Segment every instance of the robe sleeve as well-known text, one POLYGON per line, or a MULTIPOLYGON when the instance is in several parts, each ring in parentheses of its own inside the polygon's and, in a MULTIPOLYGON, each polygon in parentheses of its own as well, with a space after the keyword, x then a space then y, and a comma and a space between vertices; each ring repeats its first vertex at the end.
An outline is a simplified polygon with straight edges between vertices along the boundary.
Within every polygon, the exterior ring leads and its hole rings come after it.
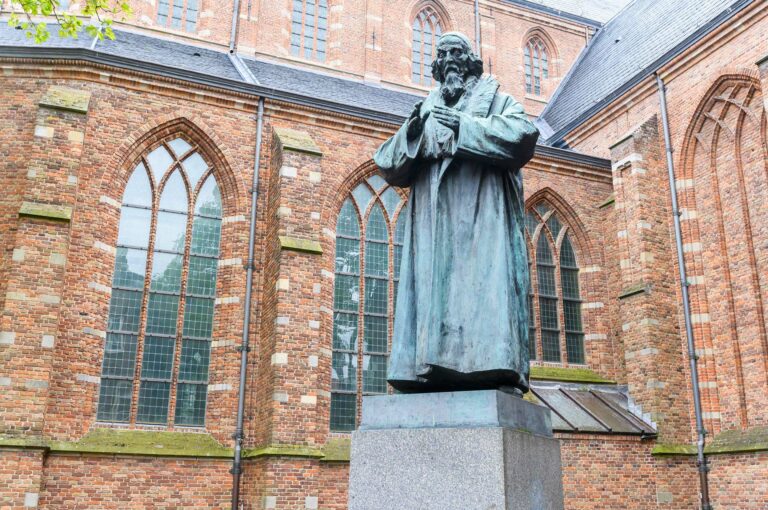
POLYGON ((391 185, 401 187, 408 187, 412 182, 416 168, 415 161, 420 151, 424 136, 423 132, 417 139, 411 141, 407 140, 407 120, 394 135, 378 148, 374 156, 374 161, 380 169, 385 180, 391 185))
POLYGON ((500 113, 490 115, 484 118, 472 117, 462 113, 458 138, 455 143, 455 156, 471 159, 495 166, 505 166, 517 169, 522 167, 532 158, 539 135, 538 129, 528 119, 521 105, 511 97, 506 96, 500 113))

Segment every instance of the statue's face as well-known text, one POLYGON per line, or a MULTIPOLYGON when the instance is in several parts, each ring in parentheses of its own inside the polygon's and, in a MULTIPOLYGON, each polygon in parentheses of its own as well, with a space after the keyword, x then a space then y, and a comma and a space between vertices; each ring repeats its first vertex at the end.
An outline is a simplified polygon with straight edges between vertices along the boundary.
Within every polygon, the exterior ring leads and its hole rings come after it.
POLYGON ((449 40, 440 43, 437 50, 437 65, 443 82, 451 73, 456 74, 462 78, 466 78, 469 73, 470 56, 468 48, 463 44, 457 40, 449 40))

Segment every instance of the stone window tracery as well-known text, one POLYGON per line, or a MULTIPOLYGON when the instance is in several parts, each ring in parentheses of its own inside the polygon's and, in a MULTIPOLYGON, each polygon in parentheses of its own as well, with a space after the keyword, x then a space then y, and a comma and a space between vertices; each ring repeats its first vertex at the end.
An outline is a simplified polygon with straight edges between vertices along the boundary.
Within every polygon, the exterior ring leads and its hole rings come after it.
POLYGON ((358 413, 363 395, 387 393, 386 370, 391 341, 392 321, 399 277, 399 263, 402 257, 405 217, 400 213, 404 199, 376 173, 358 185, 344 202, 337 220, 336 237, 332 358, 330 427, 332 431, 352 431, 356 426, 358 413))
POLYGON ((328 9, 327 0, 293 0, 293 4, 290 47, 292 55, 303 58, 325 61, 326 55, 326 48, 328 17, 328 9))
POLYGON ((427 6, 420 11, 413 20, 412 27, 412 81, 417 84, 428 86, 432 86, 433 80, 431 66, 436 54, 437 42, 443 30, 440 17, 435 9, 431 6, 427 6))
POLYGON ((532 36, 526 43, 524 47, 524 56, 525 78, 526 93, 531 93, 538 95, 542 95, 542 81, 548 79, 549 75, 549 59, 547 46, 541 38, 537 36, 532 36))
POLYGON ((545 202, 541 202, 525 213, 525 226, 530 242, 531 293, 529 297, 530 310, 529 323, 530 332, 529 345, 531 360, 554 363, 585 364, 584 341, 581 313, 581 300, 579 284, 579 270, 568 227, 560 219, 555 211, 545 202))
POLYGON ((176 138, 162 144, 141 158, 134 168, 123 195, 103 361, 97 420, 109 422, 193 426, 204 426, 222 215, 221 194, 212 170, 195 147, 183 138, 176 138))
POLYGON ((199 0, 159 0, 156 20, 158 25, 171 28, 177 30, 184 30, 188 32, 195 32, 199 13, 199 0))

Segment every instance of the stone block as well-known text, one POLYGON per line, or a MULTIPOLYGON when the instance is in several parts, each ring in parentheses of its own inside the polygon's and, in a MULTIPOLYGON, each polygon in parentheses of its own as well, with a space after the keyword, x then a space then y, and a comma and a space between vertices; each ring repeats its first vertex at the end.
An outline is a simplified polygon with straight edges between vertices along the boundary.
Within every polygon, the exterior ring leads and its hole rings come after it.
POLYGON ((39 105, 45 107, 80 113, 87 113, 91 94, 87 91, 58 86, 52 86, 46 92, 40 101, 39 105))
POLYGON ((432 394, 378 396, 364 398, 362 424, 352 437, 349 497, 349 510, 560 510, 564 508, 559 440, 552 438, 550 410, 494 390, 432 394))
POLYGON ((70 221, 72 216, 72 207, 68 206, 53 204, 48 204, 29 202, 24 201, 19 211, 19 216, 35 217, 56 220, 70 221))
POLYGON ((275 137, 280 141, 284 150, 299 152, 320 156, 322 156, 322 152, 309 134, 305 132, 287 128, 274 128, 275 137))
POLYGON ((479 427, 504 427, 548 437, 552 436, 550 410, 503 392, 491 390, 475 391, 370 396, 364 399, 362 418, 359 430, 450 427, 472 428, 479 427))

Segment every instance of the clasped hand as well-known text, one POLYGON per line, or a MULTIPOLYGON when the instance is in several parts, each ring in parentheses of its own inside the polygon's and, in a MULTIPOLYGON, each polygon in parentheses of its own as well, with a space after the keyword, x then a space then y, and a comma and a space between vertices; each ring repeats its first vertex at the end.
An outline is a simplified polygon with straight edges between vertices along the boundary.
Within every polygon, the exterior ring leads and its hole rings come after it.
POLYGON ((421 114, 421 108, 422 102, 418 102, 414 107, 409 118, 407 126, 407 136, 409 140, 413 140, 421 134, 425 123, 430 114, 433 114, 434 118, 441 124, 447 127, 458 134, 460 125, 460 115, 458 111, 452 108, 444 106, 435 106, 433 110, 421 114))

